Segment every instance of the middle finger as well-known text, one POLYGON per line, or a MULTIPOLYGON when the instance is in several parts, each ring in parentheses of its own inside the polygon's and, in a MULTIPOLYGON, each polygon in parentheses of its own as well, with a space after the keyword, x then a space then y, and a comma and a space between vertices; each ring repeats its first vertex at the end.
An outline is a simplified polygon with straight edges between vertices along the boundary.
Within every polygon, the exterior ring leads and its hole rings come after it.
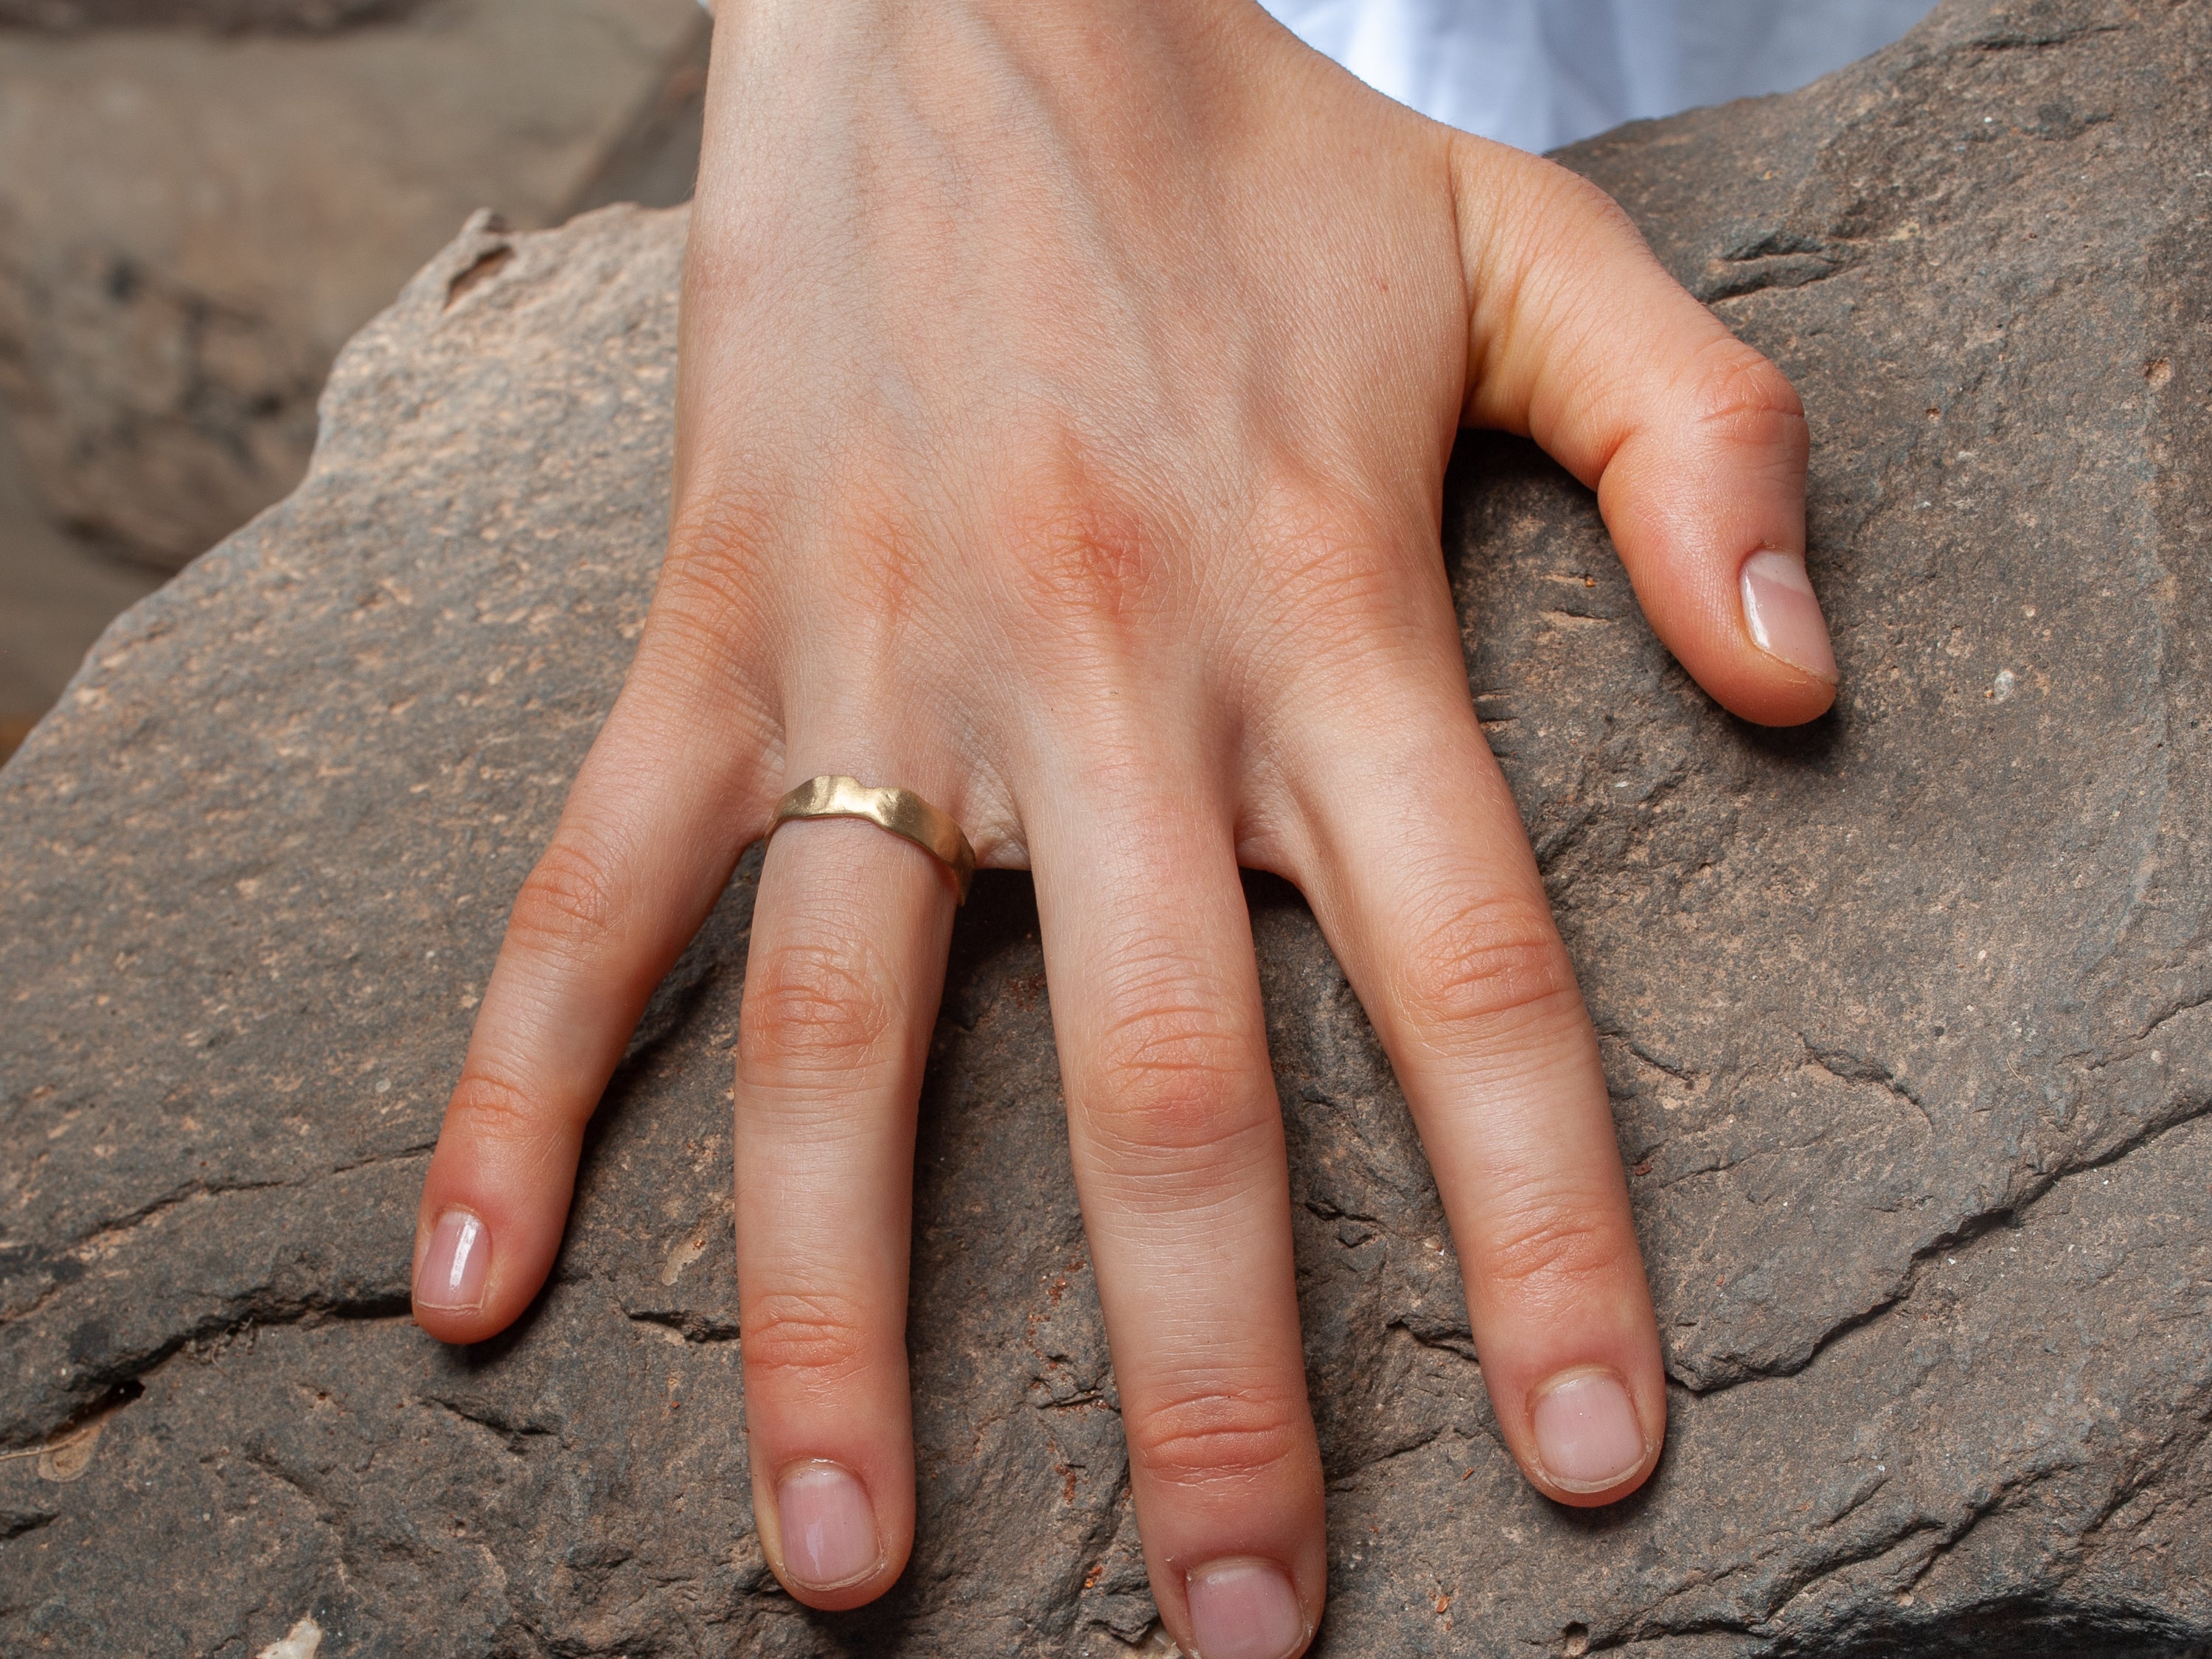
POLYGON ((1074 1172, 1095 1261, 1131 1455, 1133 1491, 1154 1589, 1171 1634, 1206 1659, 1285 1659, 1304 1650, 1319 1618, 1326 1585, 1322 1482, 1299 1344, 1283 1126, 1267 1053, 1259 986, 1230 817, 1201 776, 1163 777, 1135 759, 1122 768, 1087 764, 1039 811, 1024 803, 1054 1016, 1067 1093, 1074 1172))

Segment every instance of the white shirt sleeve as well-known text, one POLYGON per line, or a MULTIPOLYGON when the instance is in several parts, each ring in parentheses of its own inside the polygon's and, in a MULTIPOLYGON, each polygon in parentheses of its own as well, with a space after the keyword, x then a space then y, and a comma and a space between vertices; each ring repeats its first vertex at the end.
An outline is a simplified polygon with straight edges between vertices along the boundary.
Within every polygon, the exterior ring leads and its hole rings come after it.
POLYGON ((1931 9, 1932 0, 1262 0, 1269 10, 1304 40, 1380 90, 1437 119, 1531 150, 1548 150, 1632 118, 1666 115, 1695 106, 1799 87, 1896 39, 1931 9))

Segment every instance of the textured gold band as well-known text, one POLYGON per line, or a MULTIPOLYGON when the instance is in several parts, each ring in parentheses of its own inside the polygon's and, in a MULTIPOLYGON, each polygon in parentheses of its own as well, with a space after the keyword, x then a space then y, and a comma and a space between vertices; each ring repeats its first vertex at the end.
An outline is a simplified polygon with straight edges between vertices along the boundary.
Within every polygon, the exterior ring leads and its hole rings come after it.
POLYGON ((948 815, 911 791, 895 787, 871 787, 849 776, 825 775, 814 777, 788 792, 780 801, 769 831, 769 837, 787 821, 804 818, 848 817, 863 819, 915 843, 944 863, 955 876, 958 901, 964 905, 976 862, 973 848, 959 825, 948 815))

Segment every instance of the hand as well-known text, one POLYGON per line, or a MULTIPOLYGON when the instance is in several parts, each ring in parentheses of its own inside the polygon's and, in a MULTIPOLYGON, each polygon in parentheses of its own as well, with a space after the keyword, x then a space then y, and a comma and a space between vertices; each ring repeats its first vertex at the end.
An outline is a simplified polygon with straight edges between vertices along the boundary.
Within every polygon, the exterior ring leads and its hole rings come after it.
MULTIPOLYGON (((1610 200, 1555 166, 1437 127, 1361 87, 1242 0, 765 0, 722 9, 686 281, 673 535, 630 677, 515 908, 426 1183, 416 1244, 416 1317, 445 1340, 477 1341, 513 1322, 541 1288, 560 1241, 584 1127, 644 1005, 791 784, 828 772, 910 787, 965 825, 985 866, 1034 869, 1078 1182, 1112 1344, 1146 1558, 1169 1631, 1208 1659, 1267 1659, 1302 1650, 1322 1610, 1322 1477, 1303 1383, 1284 1146, 1237 866, 1278 872, 1304 890, 1389 1052, 1431 1159, 1468 1279, 1469 1316, 1503 1435, 1532 1483, 1564 1504, 1608 1503, 1646 1479, 1663 1439, 1664 1379, 1595 1040, 1513 804, 1474 717, 1438 544, 1443 471, 1462 422, 1527 433, 1590 484, 1656 632, 1715 698, 1753 721, 1796 723, 1829 707, 1835 669, 1802 561, 1805 426, 1789 385, 1666 277, 1610 200)), ((890 1587, 912 1540, 913 1455, 903 1338, 915 1103, 955 908, 948 872, 914 845, 848 820, 789 824, 771 842, 760 878, 737 1060, 736 1221, 755 1508, 768 1561, 803 1602, 849 1608, 890 1587)))

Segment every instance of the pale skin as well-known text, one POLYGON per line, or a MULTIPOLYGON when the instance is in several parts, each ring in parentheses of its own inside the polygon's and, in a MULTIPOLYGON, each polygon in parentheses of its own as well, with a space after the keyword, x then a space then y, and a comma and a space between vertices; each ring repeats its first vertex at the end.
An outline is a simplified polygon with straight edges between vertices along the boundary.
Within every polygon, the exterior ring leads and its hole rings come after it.
MULTIPOLYGON (((1238 0, 723 0, 684 288, 673 534, 637 657, 543 858, 519 895, 426 1182, 416 1248, 416 1318, 442 1340, 477 1342, 511 1324, 543 1287, 563 1232, 584 1127, 645 1004, 791 786, 824 772, 913 788, 964 825, 984 866, 1034 872, 1078 1187, 1113 1350, 1146 1558, 1169 1632, 1201 1659, 1279 1659, 1304 1650, 1323 1610, 1324 1494, 1297 1335, 1285 1154, 1238 866, 1279 872, 1304 892, 1391 1056, 1445 1202, 1497 1422, 1528 1480, 1561 1504, 1609 1504, 1649 1478, 1665 1436, 1662 1358, 1594 1036, 1516 811, 1475 719, 1438 546, 1443 472, 1462 424, 1528 434, 1595 491, 1650 626, 1710 695, 1747 720, 1794 725, 1830 707, 1836 669, 1802 565, 1806 424, 1788 381, 1668 279, 1607 198, 1557 167, 1437 126, 1370 92, 1238 0)), ((868 824, 823 820, 785 826, 762 866, 737 1057, 735 1218, 749 1443, 762 1547, 791 1594, 818 1609, 861 1606, 899 1577, 914 1535, 914 1459, 904 1340, 915 1103, 956 908, 952 879, 927 854, 868 824)))

